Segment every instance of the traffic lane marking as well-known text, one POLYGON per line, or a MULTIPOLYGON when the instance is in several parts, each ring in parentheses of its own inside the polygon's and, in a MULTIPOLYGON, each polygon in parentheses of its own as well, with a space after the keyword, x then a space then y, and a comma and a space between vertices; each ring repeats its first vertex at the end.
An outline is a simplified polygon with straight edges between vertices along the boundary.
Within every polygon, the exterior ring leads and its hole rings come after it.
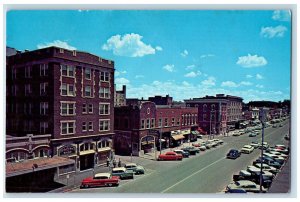
POLYGON ((161 192, 162 193, 164 193, 169 190, 176 186, 182 182, 195 175, 202 172, 203 171, 213 165, 219 162, 224 159, 226 158, 224 157, 223 157, 218 160, 210 164, 198 171, 190 175, 183 179, 171 186, 161 192))

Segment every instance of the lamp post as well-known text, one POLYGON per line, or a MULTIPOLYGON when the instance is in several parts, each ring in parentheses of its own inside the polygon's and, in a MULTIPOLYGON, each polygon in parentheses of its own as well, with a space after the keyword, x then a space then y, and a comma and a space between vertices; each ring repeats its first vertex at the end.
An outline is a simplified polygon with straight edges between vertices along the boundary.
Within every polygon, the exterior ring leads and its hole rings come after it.
POLYGON ((260 120, 262 124, 262 137, 261 142, 262 140, 261 145, 261 161, 260 176, 260 192, 262 192, 263 175, 263 153, 264 143, 263 145, 264 139, 264 135, 265 119, 266 117, 265 110, 262 108, 259 115, 260 120))
POLYGON ((160 140, 159 138, 160 146, 160 153, 161 155, 162 145, 162 140, 161 142, 162 138, 162 125, 161 123, 160 132, 160 140))

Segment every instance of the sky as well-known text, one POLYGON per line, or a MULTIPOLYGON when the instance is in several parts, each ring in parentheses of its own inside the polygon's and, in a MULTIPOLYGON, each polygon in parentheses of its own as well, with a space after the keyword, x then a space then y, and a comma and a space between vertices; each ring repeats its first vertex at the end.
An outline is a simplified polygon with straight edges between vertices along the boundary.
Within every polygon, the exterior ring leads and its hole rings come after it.
POLYGON ((12 10, 6 13, 6 45, 21 50, 33 50, 50 46, 56 46, 73 50, 88 52, 115 61, 115 82, 119 90, 123 84, 127 86, 127 98, 137 98, 169 94, 176 101, 182 101, 186 99, 195 98, 222 93, 242 97, 245 102, 260 100, 280 101, 290 98, 291 38, 291 13, 287 10, 166 10, 53 10, 12 10))

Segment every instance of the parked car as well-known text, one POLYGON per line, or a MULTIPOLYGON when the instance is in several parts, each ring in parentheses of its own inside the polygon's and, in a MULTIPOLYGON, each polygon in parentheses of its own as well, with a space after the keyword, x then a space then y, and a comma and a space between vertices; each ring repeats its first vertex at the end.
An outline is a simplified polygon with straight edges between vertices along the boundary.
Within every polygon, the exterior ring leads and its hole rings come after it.
POLYGON ((249 136, 250 137, 256 137, 257 135, 257 134, 253 132, 254 133, 250 133, 249 136))
POLYGON ((182 148, 182 150, 189 152, 190 155, 195 155, 200 152, 200 149, 196 148, 192 146, 190 146, 182 148))
POLYGON ((285 157, 284 159, 283 157, 268 153, 264 153, 263 156, 270 157, 271 158, 282 165, 285 161, 285 157))
POLYGON ((143 166, 138 165, 135 163, 127 163, 126 165, 125 163, 125 167, 127 170, 131 170, 135 173, 133 174, 144 174, 145 172, 145 170, 143 166))
POLYGON ((261 142, 258 147, 260 149, 263 147, 264 151, 265 150, 269 148, 269 144, 267 142, 263 142, 263 146, 262 146, 261 142))
POLYGON ((238 158, 241 154, 237 149, 232 149, 227 153, 226 157, 230 159, 234 159, 238 158))
MULTIPOLYGON (((241 181, 236 181, 229 184, 226 189, 227 192, 231 190, 232 189, 243 189, 247 192, 251 192, 258 193, 260 192, 260 186, 253 182, 248 180, 239 180, 241 181)), ((261 191, 266 192, 266 190, 263 186, 261 191)))
POLYGON ((241 149, 241 153, 245 153, 250 154, 252 151, 253 153, 254 148, 250 145, 246 145, 241 149))
POLYGON ((284 154, 280 152, 272 151, 268 151, 264 152, 267 153, 281 157, 285 158, 284 159, 288 158, 288 155, 284 154))
POLYGON ((173 151, 176 152, 174 153, 180 154, 184 157, 182 158, 188 158, 189 156, 189 152, 179 149, 177 149, 173 151))
MULTIPOLYGON (((267 171, 273 173, 273 174, 277 174, 279 170, 273 167, 268 165, 269 164, 265 164, 263 163, 262 165, 263 171, 267 171)), ((258 163, 254 165, 256 167, 260 169, 261 167, 261 163, 258 163)))
POLYGON ((250 145, 251 146, 256 149, 256 147, 257 149, 259 145, 257 141, 252 141, 250 145))
MULTIPOLYGON (((260 175, 258 175, 255 173, 251 173, 245 170, 241 170, 238 175, 233 175, 233 180, 236 181, 245 180, 249 180, 255 183, 259 184, 260 182, 260 175)), ((272 182, 272 178, 268 177, 264 175, 263 176, 263 184, 262 184, 265 188, 269 188, 272 182)))
POLYGON ((277 128, 277 125, 275 124, 274 123, 272 127, 274 128, 277 128))
POLYGON ((157 160, 159 161, 166 160, 182 160, 183 158, 184 157, 180 154, 176 154, 178 153, 170 151, 163 154, 161 154, 159 155, 157 160))
MULTIPOLYGON (((247 166, 247 171, 256 175, 260 175, 261 171, 261 169, 254 166, 247 166)), ((274 178, 274 174, 268 171, 264 170, 263 169, 263 173, 262 173, 264 177, 264 178, 268 179, 272 179, 274 178)))
POLYGON ((276 146, 275 144, 275 148, 280 149, 287 149, 287 147, 286 146, 281 144, 277 144, 276 146))
POLYGON ((198 139, 203 139, 203 135, 199 134, 197 136, 198 139))
POLYGON ((214 139, 212 140, 218 144, 216 145, 220 145, 224 143, 224 141, 219 139, 214 139))
POLYGON ((245 190, 241 188, 232 188, 230 189, 225 191, 225 193, 247 193, 246 190, 245 190))
POLYGON ((212 148, 212 144, 211 143, 207 141, 208 142, 205 142, 206 149, 208 149, 212 148))
POLYGON ((121 180, 126 179, 134 179, 134 172, 132 170, 128 170, 124 167, 119 167, 117 168, 113 168, 112 171, 112 175, 115 176, 119 176, 121 180))
POLYGON ((283 127, 283 124, 279 124, 279 127, 283 127))
POLYGON ((240 136, 240 133, 238 131, 234 131, 232 135, 233 136, 240 136))
POLYGON ((120 181, 120 178, 117 176, 113 176, 109 173, 98 173, 93 176, 94 177, 89 177, 82 180, 80 188, 98 187, 99 186, 110 186, 108 187, 114 186, 118 186, 120 181))
POLYGON ((282 165, 276 161, 271 158, 265 156, 265 157, 260 158, 262 157, 260 157, 254 161, 253 160, 253 165, 258 164, 256 163, 261 163, 261 161, 264 163, 268 164, 268 165, 278 169, 280 169, 282 165))
POLYGON ((206 150, 206 146, 205 142, 202 142, 200 145, 199 149, 202 151, 205 151, 206 150))

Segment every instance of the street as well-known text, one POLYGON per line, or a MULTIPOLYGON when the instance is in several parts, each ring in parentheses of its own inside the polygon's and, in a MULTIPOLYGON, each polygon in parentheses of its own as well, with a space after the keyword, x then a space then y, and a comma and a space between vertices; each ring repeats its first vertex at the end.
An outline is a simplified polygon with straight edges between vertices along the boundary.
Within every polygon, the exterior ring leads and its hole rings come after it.
MULTIPOLYGON (((72 190, 72 193, 217 193, 222 192, 225 188, 232 180, 232 175, 247 167, 248 165, 252 165, 252 161, 256 159, 260 154, 260 150, 256 149, 250 154, 243 154, 238 158, 234 160, 225 158, 228 151, 232 148, 241 149, 245 144, 249 144, 253 141, 261 142, 261 135, 254 137, 250 137, 246 134, 240 136, 218 137, 215 138, 223 139, 224 144, 206 151, 202 151, 198 154, 182 161, 168 161, 164 162, 152 161, 141 165, 145 167, 146 171, 145 175, 135 176, 135 180, 129 180, 121 181, 119 187, 108 188, 76 189, 72 190)), ((269 143, 270 147, 276 144, 285 144, 284 135, 288 132, 289 120, 283 122, 283 127, 274 128, 270 127, 265 129, 265 141, 269 143)))

